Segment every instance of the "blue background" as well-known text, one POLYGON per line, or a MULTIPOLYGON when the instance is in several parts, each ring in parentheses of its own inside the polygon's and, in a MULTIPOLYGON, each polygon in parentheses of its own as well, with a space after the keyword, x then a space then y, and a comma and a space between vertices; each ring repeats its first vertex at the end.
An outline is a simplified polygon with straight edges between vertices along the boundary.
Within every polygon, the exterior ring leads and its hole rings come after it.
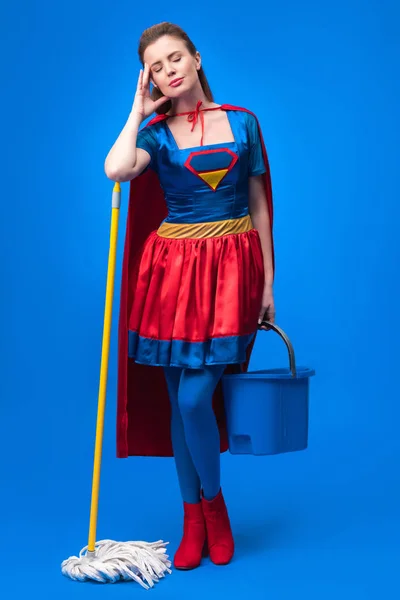
MULTIPOLYGON (((102 170, 105 156, 123 126, 131 108, 138 75, 137 43, 143 28, 166 19, 183 26, 198 46, 216 101, 243 105, 259 115, 269 153, 274 189, 277 266, 275 286, 277 321, 294 344, 298 363, 317 369, 311 382, 310 445, 308 451, 271 457, 222 456, 222 481, 238 546, 234 562, 221 569, 206 561, 191 573, 175 571, 149 593, 165 598, 219 598, 221 594, 285 600, 293 597, 376 599, 399 594, 399 422, 398 344, 399 214, 397 189, 399 118, 399 9, 395 2, 342 0, 323 5, 312 0, 275 2, 257 0, 244 8, 228 2, 195 4, 181 1, 151 3, 74 1, 60 4, 45 1, 5 3, 1 9, 2 151, 1 285, 1 382, 0 447, 1 587, 6 597, 76 598, 125 597, 147 593, 136 584, 109 586, 74 583, 60 574, 60 562, 87 544, 93 451, 109 237, 111 184, 102 170)), ((172 458, 115 459, 116 344, 119 291, 128 184, 123 185, 97 539, 169 540, 171 557, 180 541, 182 507, 172 458)), ((252 367, 287 366, 286 348, 275 333, 260 333, 252 367)))

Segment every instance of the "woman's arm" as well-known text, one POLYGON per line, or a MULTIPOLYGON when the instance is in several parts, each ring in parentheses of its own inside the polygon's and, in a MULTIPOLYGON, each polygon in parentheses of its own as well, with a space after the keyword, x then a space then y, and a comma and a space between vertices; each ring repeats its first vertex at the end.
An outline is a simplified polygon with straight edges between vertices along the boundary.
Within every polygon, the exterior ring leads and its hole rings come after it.
MULTIPOLYGON (((262 249, 264 266, 265 278, 263 295, 259 315, 259 325, 263 319, 273 323, 275 320, 275 311, 273 293, 273 276, 272 245, 270 220, 262 175, 249 176, 249 211, 254 228, 258 230, 262 249)), ((263 326, 264 330, 269 328, 263 326)))
POLYGON ((249 177, 249 211, 254 228, 257 229, 260 237, 263 255, 265 275, 265 285, 273 285, 272 245, 270 219, 267 204, 262 175, 257 175, 249 177))
POLYGON ((110 180, 123 182, 132 180, 140 174, 147 166, 150 162, 151 158, 148 152, 140 148, 136 148, 137 138, 139 127, 142 121, 141 117, 132 111, 127 121, 119 136, 106 157, 104 168, 107 176, 110 180))
POLYGON ((137 137, 140 124, 163 104, 169 99, 165 95, 155 101, 152 100, 150 92, 150 68, 146 62, 144 71, 140 69, 137 86, 133 105, 128 120, 106 158, 104 167, 106 175, 112 180, 122 182, 131 180, 140 175, 145 168, 149 165, 152 158, 151 154, 144 148, 137 148, 137 137))

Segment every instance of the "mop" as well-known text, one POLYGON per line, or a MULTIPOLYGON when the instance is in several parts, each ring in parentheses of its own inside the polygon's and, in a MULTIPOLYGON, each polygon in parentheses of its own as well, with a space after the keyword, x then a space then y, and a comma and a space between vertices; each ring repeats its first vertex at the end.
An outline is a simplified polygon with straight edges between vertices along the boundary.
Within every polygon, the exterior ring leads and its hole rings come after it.
POLYGON ((110 343, 111 320, 117 244, 119 211, 121 200, 121 187, 117 181, 113 187, 110 241, 102 347, 94 460, 88 545, 81 549, 78 557, 74 555, 63 561, 61 566, 62 574, 74 580, 81 581, 95 581, 103 583, 112 583, 123 580, 134 580, 144 588, 149 589, 167 573, 171 573, 171 562, 166 552, 167 543, 160 540, 153 542, 136 541, 116 542, 107 538, 96 542, 96 529, 98 510, 100 471, 102 449, 109 351, 110 343))

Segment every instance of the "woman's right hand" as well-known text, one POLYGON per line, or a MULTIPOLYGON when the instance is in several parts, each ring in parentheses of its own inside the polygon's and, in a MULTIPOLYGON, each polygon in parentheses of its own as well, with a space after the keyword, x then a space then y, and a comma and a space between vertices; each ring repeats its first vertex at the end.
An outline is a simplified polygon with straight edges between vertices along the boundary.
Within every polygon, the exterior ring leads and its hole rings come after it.
POLYGON ((158 109, 158 107, 170 99, 166 96, 163 96, 154 102, 150 95, 150 70, 148 65, 146 62, 145 65, 144 72, 141 68, 139 75, 137 88, 131 112, 138 116, 141 120, 145 119, 158 109))

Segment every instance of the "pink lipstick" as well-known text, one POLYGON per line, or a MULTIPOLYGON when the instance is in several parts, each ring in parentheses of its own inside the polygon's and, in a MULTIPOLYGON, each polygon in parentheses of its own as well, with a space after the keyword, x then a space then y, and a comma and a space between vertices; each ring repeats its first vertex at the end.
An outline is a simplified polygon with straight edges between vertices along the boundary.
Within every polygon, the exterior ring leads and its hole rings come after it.
POLYGON ((180 79, 176 79, 170 82, 172 83, 168 84, 172 87, 177 87, 182 83, 183 79, 184 78, 178 78, 180 79))

